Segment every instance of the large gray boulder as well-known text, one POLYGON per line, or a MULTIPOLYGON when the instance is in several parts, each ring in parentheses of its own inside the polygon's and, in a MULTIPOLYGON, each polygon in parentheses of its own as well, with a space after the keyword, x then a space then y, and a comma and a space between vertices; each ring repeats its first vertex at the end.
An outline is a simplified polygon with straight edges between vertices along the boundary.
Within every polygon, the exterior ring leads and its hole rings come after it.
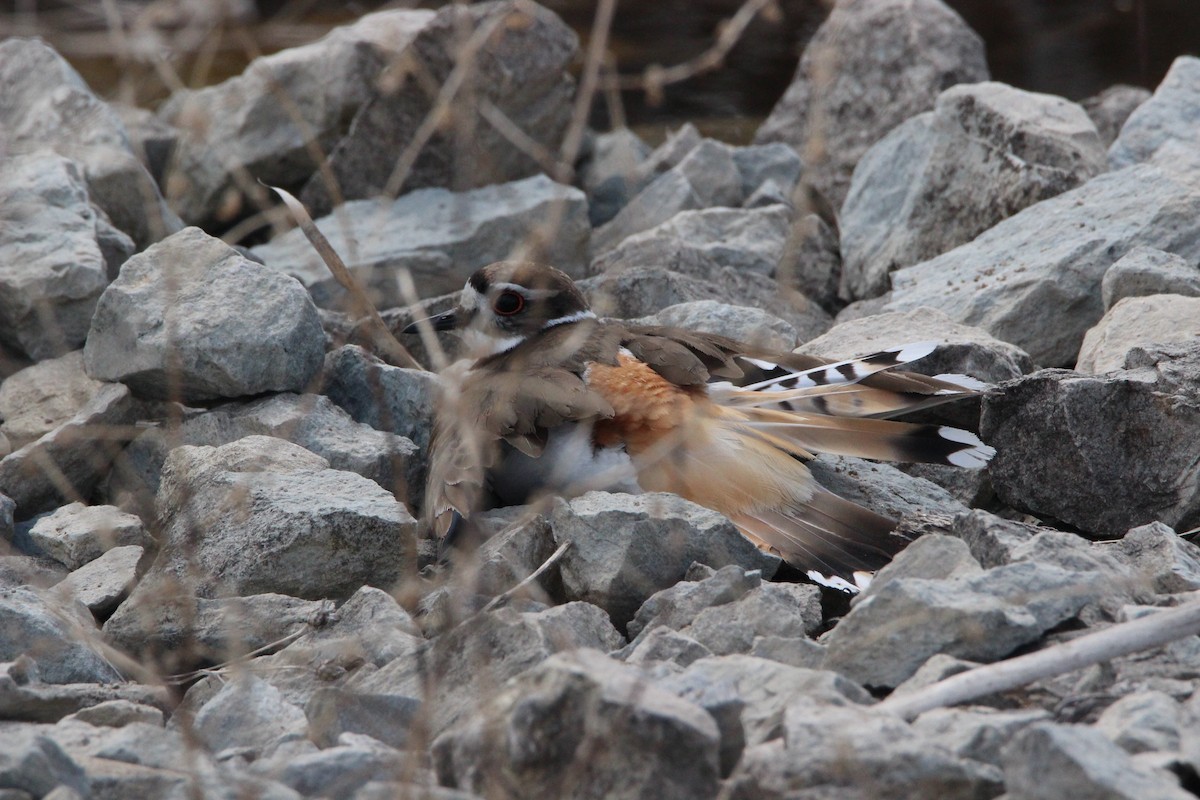
MULTIPOLYGON (((422 297, 460 290, 474 271, 490 263, 512 258, 547 262, 578 278, 584 274, 589 233, 586 198, 580 191, 539 175, 521 180, 458 193, 435 187, 414 191, 395 200, 380 199, 354 201, 316 223, 367 289, 378 307, 409 305, 414 299, 404 293, 396 278, 409 271, 422 297)), ((321 307, 338 307, 346 300, 344 291, 298 228, 254 249, 255 255, 272 268, 299 279, 321 307)))
POLYGON ((736 564, 746 569, 760 569, 765 576, 773 575, 780 563, 778 558, 756 548, 722 515, 667 493, 628 495, 604 492, 590 492, 569 502, 559 501, 549 516, 556 543, 573 543, 560 562, 564 591, 569 599, 585 600, 606 609, 618 626, 624 626, 651 595, 680 581, 694 561, 716 568, 736 564))
POLYGON ((1140 246, 1132 249, 1105 272, 1101 287, 1104 307, 1107 311, 1123 298, 1151 295, 1172 294, 1200 298, 1200 263, 1190 263, 1178 255, 1147 246, 1140 246))
POLYGON ((1100 286, 1105 273, 1114 262, 1138 245, 1149 245, 1200 261, 1200 167, 1186 162, 1139 164, 1097 176, 1082 186, 1032 206, 995 225, 970 242, 930 260, 893 272, 891 300, 883 307, 889 311, 906 311, 925 306, 939 309, 958 322, 982 328, 994 336, 1023 348, 1039 365, 1058 366, 1074 363, 1084 334, 1103 314, 1100 286))
POLYGON ((223 592, 241 595, 275 592, 303 598, 342 597, 366 584, 391 587, 414 569, 416 522, 399 501, 373 481, 353 473, 329 469, 327 460, 297 445, 273 437, 251 436, 220 447, 181 446, 172 451, 165 464, 157 503, 164 546, 153 571, 185 578, 194 573, 201 596, 214 596, 223 592))
POLYGON ((130 236, 140 250, 179 228, 179 220, 168 210, 152 177, 134 154, 125 126, 116 112, 93 93, 71 65, 40 39, 9 38, 0 43, 0 86, 5 87, 0 103, 0 124, 10 153, 47 148, 82 165, 89 195, 118 229, 130 236))
POLYGON ((17 518, 27 518, 40 512, 52 510, 79 497, 87 497, 107 474, 124 438, 130 435, 131 427, 138 417, 139 407, 123 384, 105 384, 74 416, 51 431, 0 460, 0 486, 5 494, 15 502, 17 518))
POLYGON ((1200 297, 1188 297, 1175 294, 1156 294, 1122 299, 1109 309, 1101 320, 1085 334, 1076 368, 1080 372, 1099 374, 1123 369, 1128 355, 1135 347, 1148 348, 1156 345, 1181 344, 1200 344, 1200 297))
POLYGON ((989 469, 997 496, 1010 506, 1069 524, 1096 537, 1119 536, 1130 528, 1156 520, 1185 530, 1200 517, 1200 476, 1194 467, 1200 457, 1200 440, 1193 434, 1200 422, 1200 407, 1195 386, 1200 365, 1200 348, 1176 346, 1153 351, 1135 350, 1126 365, 1135 368, 1094 377, 1064 370, 1044 370, 1010 382, 984 398, 980 436, 998 449, 989 469))
POLYGON ((59 357, 45 360, 21 370, 0 382, 0 433, 4 434, 15 449, 39 438, 67 421, 82 409, 106 384, 89 378, 84 370, 82 349, 59 357))
POLYGON ((1184 142, 1193 149, 1200 149, 1200 58, 1193 56, 1181 56, 1176 59, 1151 98, 1138 106, 1129 116, 1109 151, 1109 163, 1114 169, 1149 160, 1162 145, 1170 141, 1184 142))
POLYGON ((997 82, 954 86, 939 95, 934 109, 905 121, 876 143, 858 162, 840 218, 843 267, 841 293, 846 300, 876 296, 888 290, 891 271, 924 261, 965 243, 1003 219, 1028 206, 1078 186, 1103 170, 1106 156, 1094 126, 1082 108, 1059 97, 1026 92, 997 82))
POLYGON ((304 391, 319 373, 323 361, 324 337, 316 309, 300 284, 278 272, 251 261, 226 244, 196 228, 188 228, 151 247, 125 264, 118 279, 108 286, 98 304, 84 351, 87 373, 95 379, 125 382, 138 396, 193 402, 252 395, 270 391, 304 391))
POLYGON ((429 10, 401 9, 368 14, 351 25, 336 28, 315 42, 254 59, 242 73, 210 87, 177 90, 158 111, 159 119, 179 129, 179 141, 165 178, 175 210, 191 225, 226 222, 249 211, 247 196, 261 191, 255 180, 297 191, 318 167, 311 157, 314 151, 327 152, 347 130, 351 119, 371 93, 381 76, 435 15, 429 10))
POLYGON ((433 751, 440 782, 497 798, 553 797, 634 799, 651 796, 665 800, 702 800, 718 796, 718 728, 712 717, 700 708, 648 682, 635 668, 622 665, 595 651, 584 650, 557 655, 512 681, 478 716, 435 741, 433 751))
POLYGON ((49 152, 0 158, 0 343, 37 360, 59 356, 83 344, 95 305, 109 279, 98 236, 102 216, 90 202, 83 168, 76 162, 49 152))
POLYGON ((12 661, 26 653, 36 660, 38 674, 43 682, 54 684, 122 682, 122 676, 106 657, 103 647, 98 645, 98 634, 90 615, 84 607, 71 601, 60 603, 26 588, 0 588, 0 616, 5 622, 0 628, 0 661, 12 661))
POLYGON ((499 116, 552 155, 557 153, 570 119, 574 82, 567 71, 577 51, 577 36, 552 12, 538 5, 507 1, 445 6, 421 30, 404 53, 403 60, 377 84, 352 121, 350 129, 330 153, 328 167, 312 177, 301 198, 315 215, 327 214, 341 198, 352 200, 432 186, 466 189, 520 179, 546 169, 529 154, 527 142, 514 143, 508 129, 492 123, 499 116), (431 113, 441 100, 439 92, 428 87, 457 87, 448 97, 449 127, 430 127, 431 113), (469 151, 465 150, 459 131, 471 131, 469 151), (479 107, 491 104, 500 114, 485 115, 479 107), (327 185, 326 174, 336 181, 337 192, 327 185))
POLYGON ((806 47, 791 85, 757 133, 756 143, 785 142, 797 150, 806 163, 805 179, 837 206, 841 206, 855 165, 869 147, 902 121, 931 108, 940 92, 957 83, 974 83, 988 79, 983 42, 954 11, 938 0, 840 0, 806 47))
POLYGON ((146 430, 125 449, 109 478, 107 489, 111 499, 152 520, 154 498, 158 490, 162 467, 172 447, 183 445, 219 446, 253 435, 274 436, 301 446, 329 460, 331 468, 356 473, 370 479, 397 496, 413 510, 419 508, 424 486, 426 460, 415 445, 404 437, 374 429, 353 419, 328 398, 320 395, 283 393, 255 400, 222 404, 202 413, 191 415, 169 433, 159 429, 146 430))

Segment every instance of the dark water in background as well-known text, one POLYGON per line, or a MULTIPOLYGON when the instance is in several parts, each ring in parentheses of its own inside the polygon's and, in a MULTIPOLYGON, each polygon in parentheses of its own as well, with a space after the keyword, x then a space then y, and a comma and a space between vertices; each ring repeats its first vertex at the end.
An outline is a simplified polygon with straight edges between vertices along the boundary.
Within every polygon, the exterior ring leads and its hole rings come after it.
MULTIPOLYGON (((1053 93, 1078 101, 1118 82, 1153 88, 1178 54, 1200 54, 1200 0, 947 0, 985 40, 993 79, 1029 90, 1053 93)), ((622 104, 627 121, 652 141, 665 129, 690 119, 706 132, 733 141, 747 141, 791 80, 802 47, 826 16, 826 5, 818 0, 779 0, 779 21, 756 20, 728 57, 725 68, 671 87, 660 105, 650 105, 639 91, 623 93, 622 104)), ((168 92, 159 75, 150 66, 115 62, 100 0, 47 2, 0 0, 0 33, 42 34, 77 66, 91 85, 104 96, 152 106, 168 92)), ((377 1, 338 3, 321 0, 243 0, 257 10, 257 19, 239 31, 211 37, 193 53, 177 51, 176 65, 186 80, 211 83, 240 72, 252 51, 268 52, 316 38, 327 28, 385 4, 377 1)), ((648 64, 678 64, 710 47, 718 25, 738 8, 741 0, 621 0, 610 45, 622 73, 637 73, 648 64)), ((595 0, 543 0, 586 39, 595 9, 595 0)), ((135 15, 148 8, 170 19, 171 0, 120 4, 135 15)), ((592 124, 601 130, 611 124, 604 102, 597 102, 592 124)), ((435 7, 443 3, 423 1, 422 6, 435 7)), ((186 36, 171 39, 178 48, 186 36)))

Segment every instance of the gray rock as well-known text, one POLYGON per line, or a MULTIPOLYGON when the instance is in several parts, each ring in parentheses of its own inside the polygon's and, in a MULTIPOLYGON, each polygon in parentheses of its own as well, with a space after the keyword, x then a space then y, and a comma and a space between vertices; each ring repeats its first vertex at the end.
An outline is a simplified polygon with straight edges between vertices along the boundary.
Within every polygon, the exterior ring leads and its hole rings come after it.
POLYGON ((679 327, 689 330, 718 334, 740 341, 764 351, 791 352, 798 342, 797 332, 792 325, 757 308, 732 305, 711 300, 702 300, 673 305, 647 317, 631 320, 632 324, 642 325, 679 327))
POLYGON ((876 296, 888 290, 890 272, 918 263, 965 243, 1003 219, 1028 206, 1078 186, 1103 170, 1106 154, 1091 121, 1079 106, 1055 96, 1032 93, 991 82, 955 86, 940 94, 933 110, 904 121, 866 152, 857 165, 840 217, 843 266, 841 292, 845 299, 876 296))
POLYGON ((16 505, 16 513, 21 519, 53 509, 80 497, 87 497, 107 473, 123 436, 122 428, 134 424, 138 410, 128 388, 119 384, 108 384, 98 391, 77 414, 54 430, 0 460, 0 485, 16 505))
POLYGON ((1141 767, 1097 730, 1084 726, 1040 722, 1032 725, 1016 736, 1003 753, 1005 786, 1011 795, 1019 800, 1048 800, 1066 797, 1100 797, 1118 800, 1155 797, 1164 800, 1183 800, 1193 795, 1180 787, 1174 777, 1164 772, 1154 772, 1141 767))
POLYGON ((172 704, 166 689, 132 683, 42 683, 38 677, 36 663, 27 656, 21 656, 16 661, 0 665, 0 719, 45 723, 54 723, 69 715, 79 714, 88 709, 108 703, 127 703, 159 711, 160 725, 162 711, 172 704))
POLYGON ((591 602, 607 611, 619 627, 626 624, 650 595, 681 580, 694 561, 718 568, 731 564, 773 575, 781 561, 755 547, 722 515, 669 494, 626 495, 592 491, 569 502, 557 501, 549 517, 556 543, 573 542, 559 564, 566 598, 591 602))
POLYGON ((1129 116, 1109 151, 1109 164, 1114 169, 1149 160, 1164 143, 1172 140, 1182 142, 1193 148, 1200 147, 1200 88, 1200 59, 1192 56, 1178 56, 1151 98, 1138 106, 1129 116))
POLYGON ((131 595, 104 624, 104 640, 140 660, 158 664, 164 674, 179 673, 207 663, 221 663, 282 639, 308 623, 322 610, 323 603, 273 594, 267 594, 215 599, 197 598, 189 585, 162 575, 151 574, 139 582, 131 595))
POLYGON ((39 39, 10 38, 0 44, 0 85, 5 86, 4 101, 0 108, 0 123, 6 128, 6 143, 11 153, 46 147, 82 165, 92 200, 103 209, 116 227, 130 236, 140 250, 179 228, 179 221, 166 207, 152 178, 133 153, 126 130, 116 112, 93 94, 78 73, 61 56, 39 39))
POLYGON ((856 604, 864 603, 892 580, 915 578, 922 579, 946 579, 978 575, 984 570, 972 555, 969 547, 963 540, 949 536, 935 533, 922 536, 913 542, 873 576, 868 587, 853 598, 856 604))
POLYGON ((612 219, 596 229, 591 240, 591 251, 594 259, 600 257, 632 236, 657 227, 682 212, 704 208, 704 203, 686 176, 675 168, 658 177, 644 189, 632 198, 612 219))
POLYGON ((669 131, 662 144, 653 150, 638 166, 634 175, 635 186, 639 190, 648 185, 658 176, 676 166, 690 153, 705 140, 692 123, 687 122, 675 131, 669 131))
POLYGON ((195 736, 212 752, 236 748, 262 749, 288 733, 304 733, 306 722, 303 710, 285 701, 276 688, 255 676, 247 674, 227 683, 216 695, 201 707, 193 722, 195 736))
POLYGON ((909 117, 932 108, 939 93, 954 84, 978 82, 988 79, 983 42, 955 12, 937 0, 871 2, 856 0, 838 3, 806 47, 791 85, 757 133, 756 143, 783 141, 797 150, 805 161, 805 180, 840 207, 856 163, 872 144, 909 117))
POLYGON ((892 273, 893 293, 886 310, 904 311, 926 306, 939 309, 958 322, 983 328, 994 336, 1023 348, 1037 364, 1052 366, 1074 364, 1084 332, 1101 317, 1103 310, 1099 288, 1106 269, 1137 245, 1148 244, 1200 262, 1200 228, 1191 223, 1200 211, 1200 182, 1190 167, 1143 164, 1097 176, 1082 186, 1030 207, 1003 221, 970 242, 933 259, 892 273))
POLYGON ((123 699, 113 699, 77 711, 65 719, 76 720, 93 726, 117 728, 136 723, 162 727, 164 722, 164 712, 159 708, 123 699))
POLYGON ((275 592, 306 598, 347 596, 364 584, 390 586, 414 569, 416 521, 392 495, 362 476, 328 468, 328 461, 298 446, 273 437, 251 436, 217 448, 183 446, 173 450, 165 463, 157 510, 163 525, 163 550, 153 570, 182 577, 197 569, 198 592, 209 597, 221 591, 242 595, 275 592))
MULTIPOLYGON (((889 696, 898 698, 918 692, 943 680, 982 666, 977 662, 937 653, 925 661, 917 671, 895 688, 889 696)), ((978 701, 980 705, 999 704, 989 698, 984 698, 978 701)))
POLYGON ((952 514, 964 512, 966 508, 946 490, 932 482, 903 472, 895 467, 859 458, 822 454, 808 464, 810 471, 820 484, 840 496, 885 516, 897 519, 911 512, 924 511, 952 514))
POLYGON ((332 468, 362 475, 390 491, 411 508, 418 509, 425 482, 425 460, 411 441, 356 422, 324 395, 284 393, 252 401, 228 403, 191 416, 171 430, 152 429, 140 435, 125 450, 108 481, 108 493, 147 518, 152 518, 154 497, 159 487, 161 470, 171 447, 181 445, 220 446, 251 435, 271 436, 293 442, 327 459, 332 468))
POLYGON ((1139 246, 1132 249, 1105 272, 1101 285, 1104 307, 1107 311, 1123 298, 1162 294, 1171 294, 1200 297, 1200 267, 1172 253, 1167 253, 1152 247, 1139 246))
POLYGON ((764 635, 803 638, 816 632, 822 625, 821 593, 818 587, 812 585, 767 583, 753 589, 733 602, 703 609, 681 633, 691 637, 716 655, 750 652, 756 638, 764 635))
POLYGON ((82 350, 77 350, 60 357, 41 361, 14 374, 0 382, 0 430, 7 438, 15 450, 57 428, 78 413, 105 384, 88 377, 84 371, 82 350))
MULTIPOLYGON (((98 211, 90 204, 83 168, 73 161, 49 152, 7 156, 0 165, 0 342, 36 360, 51 358, 76 349, 83 343, 96 302, 109 279, 97 237, 100 224, 98 211)), ((6 53, 18 39, 0 44, 0 77, 5 73, 6 53)))
POLYGON ((646 634, 616 654, 629 664, 644 664, 656 662, 669 662, 685 667, 699 659, 714 655, 709 649, 692 637, 678 632, 666 627, 660 626, 648 630, 646 634))
POLYGON ((624 318, 646 317, 672 305, 701 300, 712 300, 739 306, 757 307, 792 325, 801 339, 806 340, 822 333, 830 327, 831 320, 828 314, 814 302, 795 291, 779 285, 775 280, 755 273, 741 273, 726 267, 709 280, 704 280, 658 267, 641 267, 606 273, 577 282, 597 315, 624 318))
POLYGON ((1129 754, 1178 751, 1181 743, 1181 728, 1190 721, 1186 719, 1184 707, 1167 694, 1155 691, 1146 691, 1128 695, 1119 699, 1105 710, 1096 721, 1094 727, 1129 754))
POLYGON ((870 696, 859 686, 834 672, 799 668, 747 655, 727 655, 698 660, 679 673, 659 680, 659 685, 712 712, 720 713, 720 708, 729 704, 731 696, 737 700, 736 715, 746 746, 753 746, 782 735, 784 710, 792 702, 805 696, 836 705, 868 704, 870 696))
POLYGON ((759 636, 754 639, 748 655, 799 668, 818 670, 823 667, 825 655, 825 647, 807 638, 772 636, 759 636))
POLYGON ((346 131, 350 120, 370 95, 381 76, 433 17, 433 12, 404 9, 365 15, 354 24, 336 28, 315 42, 254 59, 243 73, 211 87, 178 90, 159 110, 159 119, 178 130, 179 142, 165 179, 176 211, 191 224, 226 223, 250 211, 246 175, 275 186, 298 190, 318 166, 312 160, 313 147, 326 153, 346 131))
POLYGON ((730 781, 729 796, 741 800, 759 797, 823 797, 960 798, 966 800, 996 796, 1002 788, 1000 770, 957 757, 944 748, 915 738, 911 727, 898 718, 852 705, 829 705, 812 698, 799 698, 789 705, 785 719, 785 740, 747 749, 737 774, 730 781))
POLYGON ((694 564, 685 575, 685 579, 659 591, 648 597, 626 627, 635 644, 643 635, 658 627, 681 630, 689 626, 704 609, 734 602, 762 585, 762 576, 759 570, 747 570, 736 564, 731 564, 714 571, 709 575, 698 575, 694 564))
MULTIPOLYGON (((493 529, 488 538, 477 550, 477 572, 467 577, 467 583, 482 595, 495 596, 508 590, 532 574, 552 555, 556 548, 549 521, 542 514, 531 514, 527 507, 510 507, 491 511, 471 518, 485 528, 493 529)), ((557 569, 552 567, 537 580, 536 586, 541 588, 544 597, 561 597, 561 579, 557 569)))
POLYGON ((38 663, 38 673, 43 681, 54 684, 75 683, 100 683, 121 682, 122 676, 106 658, 95 640, 97 636, 90 615, 82 606, 57 605, 26 588, 0 588, 0 611, 7 623, 0 629, 0 661, 10 661, 23 654, 30 654, 38 663))
POLYGON ((948 523, 944 528, 934 527, 934 532, 947 534, 962 539, 968 546, 973 557, 986 569, 1014 562, 1016 554, 1040 533, 1046 530, 1037 526, 1002 518, 982 510, 973 510, 965 514, 960 514, 948 520, 941 518, 948 523))
POLYGON ((646 681, 638 672, 591 650, 558 655, 518 677, 484 709, 482 714, 436 740, 432 749, 440 782, 491 797, 638 798, 715 798, 718 790, 718 729, 712 718, 699 708, 646 681), (496 736, 501 736, 505 746, 495 746, 496 736), (605 752, 605 758, 595 757, 598 748, 605 752))
POLYGON ((112 506, 86 506, 81 503, 72 503, 38 519, 29 530, 28 536, 40 550, 74 571, 113 548, 128 546, 148 547, 153 543, 139 518, 112 506))
POLYGON ((359 788, 356 792, 349 796, 350 800, 395 800, 399 798, 406 800, 482 800, 478 795, 434 785, 394 781, 371 781, 359 788))
POLYGON ((703 139, 666 171, 655 177, 613 219, 596 230, 591 242, 592 255, 601 255, 635 234, 650 230, 668 221, 678 213, 690 209, 740 205, 743 199, 741 175, 734 161, 734 148, 715 140, 703 139))
POLYGON ((825 639, 828 648, 825 666, 866 685, 894 687, 912 675, 931 655, 942 653, 966 659, 988 662, 1003 658, 1019 646, 1035 641, 1047 630, 1076 615, 1086 605, 1105 597, 1113 576, 1105 572, 1078 573, 1033 561, 992 568, 980 574, 943 580, 912 578, 895 578, 876 589, 868 601, 856 604, 825 639))
POLYGON ((402 368, 384 364, 356 345, 347 345, 327 354, 321 392, 351 415, 356 422, 364 423, 378 430, 396 433, 409 439, 423 452, 427 449, 431 432, 434 401, 438 380, 436 375, 427 371, 402 368))
MULTIPOLYGON (((0 555, 0 586, 7 587, 24 586, 28 588, 42 589, 51 587, 61 581, 70 573, 57 562, 44 556, 32 556, 20 554, 0 555)), ((7 543, 12 537, 11 528, 7 534, 0 519, 0 539, 7 543)), ((6 545, 0 545, 0 552, 7 552, 6 545)), ((3 500, 0 500, 0 515, 3 511, 3 500)))
POLYGON ((754 272, 770 277, 775 276, 790 228, 790 214, 785 206, 775 205, 756 209, 712 208, 680 212, 660 224, 627 237, 592 261, 588 271, 592 274, 640 266, 655 266, 710 280, 728 266, 740 272, 754 272))
POLYGON ((377 666, 382 666, 396 658, 413 653, 423 644, 417 624, 389 593, 364 585, 334 611, 324 615, 319 626, 312 626, 279 653, 283 660, 292 655, 300 656, 291 661, 306 659, 310 662, 325 660, 345 654, 351 654, 377 666))
POLYGON ((85 348, 85 364, 90 377, 125 382, 138 396, 185 401, 200 401, 257 394, 268 391, 304 391, 320 372, 325 342, 315 308, 298 283, 242 256, 239 252, 196 228, 185 229, 130 259, 99 301, 85 348))
POLYGON ((1200 590, 1200 547, 1182 538, 1171 528, 1158 521, 1129 530, 1120 540, 1109 547, 1108 552, 1115 558, 1131 567, 1139 577, 1139 582, 1151 586, 1154 592, 1165 594, 1176 594, 1200 590))
POLYGON ((277 758, 263 760, 254 764, 255 770, 276 779, 307 797, 345 797, 371 780, 384 780, 402 776, 412 770, 411 759, 394 750, 377 745, 342 745, 289 758, 282 754, 277 758))
MULTIPOLYGON (((1200 477, 1192 468, 1200 454, 1200 444, 1191 433, 1200 422, 1200 404, 1196 402, 1194 385, 1176 390, 1149 368, 1094 377, 1063 370, 1045 370, 1004 384, 1001 390, 984 397, 980 436, 998 449, 988 469, 998 497, 1013 508, 1059 520, 1098 537, 1122 535, 1130 528, 1156 520, 1185 527, 1200 513, 1200 477)), ((1195 375, 1198 349, 1189 358, 1179 360, 1179 366, 1195 375)))
POLYGON ((319 747, 332 747, 343 733, 349 732, 367 735, 391 747, 400 748, 408 746, 412 737, 411 729, 419 717, 422 707, 421 699, 402 695, 350 691, 342 688, 328 687, 317 689, 305 705, 305 713, 309 722, 309 736, 319 747))
MULTIPOLYGON (((541 170, 543 166, 480 113, 480 105, 491 103, 516 129, 550 152, 557 153, 570 118, 574 82, 566 71, 577 51, 577 36, 552 12, 541 7, 501 2, 443 8, 421 30, 405 52, 405 61, 421 65, 420 70, 399 65, 376 87, 353 119, 349 131, 330 153, 328 167, 342 197, 351 200, 431 186, 478 187, 523 178, 541 170), (472 34, 483 37, 457 93, 451 96, 447 110, 456 124, 429 132, 422 130, 439 99, 428 87, 446 85, 464 58, 465 42, 472 34), (470 157, 462 157, 462 131, 471 131, 470 157), (392 175, 398 163, 407 159, 408 169, 404 175, 392 175)), ((323 174, 317 173, 300 197, 316 216, 326 214, 333 206, 323 174)))
MULTIPOLYGON (((541 174, 523 180, 461 192, 432 188, 410 192, 396 200, 378 199, 349 202, 335 214, 317 219, 317 226, 344 258, 378 307, 409 305, 414 298, 405 294, 397 278, 408 271, 423 297, 460 290, 474 270, 493 262, 510 258, 549 262, 576 278, 584 273, 589 232, 586 197, 577 189, 559 184, 541 174)), ((299 279, 321 307, 339 308, 346 302, 345 293, 298 228, 252 250, 266 265, 299 279)))
POLYGON ((650 155, 650 148, 631 130, 623 127, 592 136, 586 144, 586 150, 577 169, 578 182, 589 197, 589 219, 593 227, 597 227, 612 219, 639 188, 637 174, 638 168, 650 155))
POLYGON ((842 265, 838 230, 817 213, 806 213, 798 216, 793 223, 775 276, 781 285, 793 287, 831 313, 837 312, 843 306, 839 294, 842 265))
POLYGON ((804 167, 799 155, 794 148, 781 142, 774 142, 769 144, 738 147, 733 150, 733 159, 742 180, 741 191, 743 197, 749 198, 767 182, 773 182, 783 196, 789 198, 800 179, 804 167))
POLYGON ((548 659, 553 653, 588 648, 610 651, 624 644, 624 639, 612 626, 603 611, 585 603, 570 603, 544 611, 520 613, 508 608, 473 616, 458 626, 435 638, 426 653, 398 658, 376 672, 352 680, 346 687, 356 693, 388 695, 418 699, 423 702, 422 720, 434 736, 477 714, 481 705, 499 692, 507 680, 548 659))
POLYGON ((1106 148, 1112 145, 1131 113, 1151 97, 1151 92, 1145 88, 1122 84, 1116 84, 1091 97, 1084 99, 1080 103, 1095 125, 1102 143, 1106 148))
POLYGON ((1038 709, 998 710, 971 707, 967 708, 939 708, 924 713, 911 723, 913 731, 924 740, 949 750, 960 757, 1001 767, 1003 749, 1015 735, 1033 723, 1046 720, 1051 716, 1048 712, 1038 709))
POLYGON ((103 618, 113 611, 129 594, 136 582, 138 564, 144 552, 144 547, 133 545, 115 547, 75 570, 54 587, 55 593, 63 598, 78 600, 98 617, 103 618))
POLYGON ((89 797, 88 779, 82 767, 49 737, 42 734, 36 727, 10 723, 0 723, 0 736, 5 742, 5 746, 0 752, 0 788, 19 790, 28 793, 27 797, 40 798, 47 796, 58 786, 64 786, 76 792, 78 797, 89 797))
POLYGON ((1200 343, 1200 296, 1189 297, 1173 294, 1157 294, 1139 297, 1127 297, 1116 302, 1093 328, 1085 334, 1075 368, 1078 372, 1101 374, 1120 370, 1124 367, 1128 353, 1135 347, 1144 348, 1177 342, 1187 344, 1200 343))

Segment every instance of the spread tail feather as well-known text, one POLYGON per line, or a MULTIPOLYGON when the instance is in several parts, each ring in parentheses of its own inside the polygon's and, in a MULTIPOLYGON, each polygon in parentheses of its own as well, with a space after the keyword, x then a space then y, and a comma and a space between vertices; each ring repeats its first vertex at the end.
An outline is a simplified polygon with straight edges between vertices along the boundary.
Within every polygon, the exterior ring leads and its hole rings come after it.
POLYGON ((933 424, 915 424, 876 419, 835 417, 758 408, 726 409, 725 413, 739 417, 746 428, 778 447, 801 457, 810 457, 812 452, 819 452, 889 461, 946 464, 975 469, 984 467, 995 453, 994 448, 986 445, 973 433, 952 427, 933 424))
POLYGON ((732 520, 744 534, 759 546, 774 552, 790 563, 816 574, 815 579, 843 579, 852 590, 855 572, 872 572, 882 567, 908 543, 903 538, 892 534, 894 521, 819 488, 807 502, 778 509, 754 510, 731 516, 732 520))

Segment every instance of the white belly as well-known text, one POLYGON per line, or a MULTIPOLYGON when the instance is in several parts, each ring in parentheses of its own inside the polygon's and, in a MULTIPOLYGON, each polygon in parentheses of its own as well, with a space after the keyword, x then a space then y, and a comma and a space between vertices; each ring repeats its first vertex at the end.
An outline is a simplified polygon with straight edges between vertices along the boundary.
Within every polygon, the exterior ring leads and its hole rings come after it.
POLYGON ((522 504, 535 495, 549 493, 570 497, 594 490, 602 490, 631 493, 641 493, 630 458, 621 447, 593 449, 591 424, 578 423, 559 426, 551 430, 542 455, 538 458, 532 458, 514 449, 509 449, 500 464, 490 475, 492 490, 503 505, 522 504))

